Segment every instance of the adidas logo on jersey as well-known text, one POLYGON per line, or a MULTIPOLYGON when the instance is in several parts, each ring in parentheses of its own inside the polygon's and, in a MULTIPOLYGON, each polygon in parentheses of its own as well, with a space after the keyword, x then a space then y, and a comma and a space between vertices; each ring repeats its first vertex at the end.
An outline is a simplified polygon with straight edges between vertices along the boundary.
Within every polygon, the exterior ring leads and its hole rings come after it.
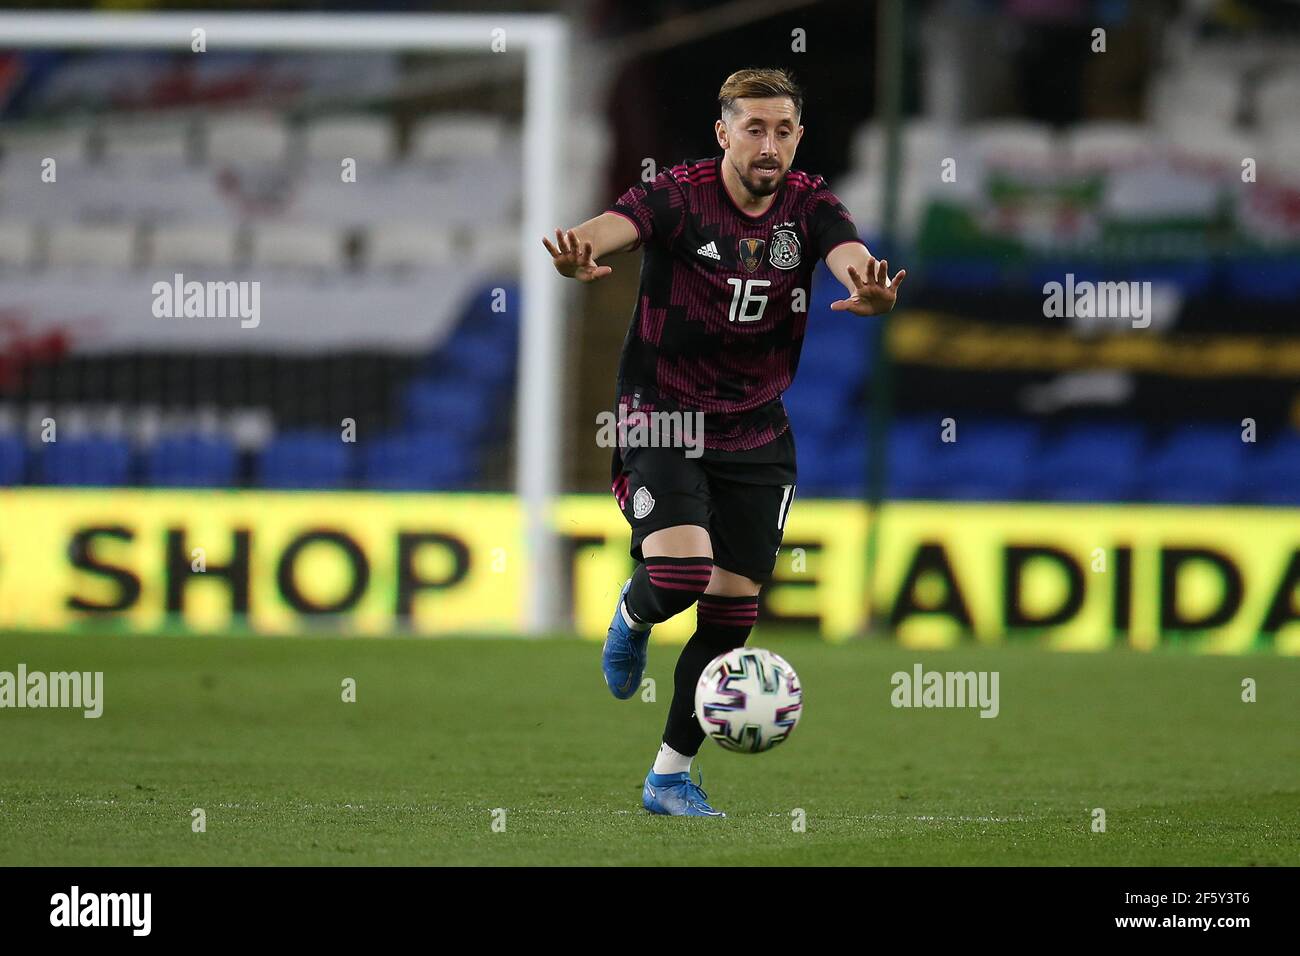
POLYGON ((697 254, 701 255, 705 257, 720 261, 720 254, 714 241, 710 241, 697 250, 697 254))

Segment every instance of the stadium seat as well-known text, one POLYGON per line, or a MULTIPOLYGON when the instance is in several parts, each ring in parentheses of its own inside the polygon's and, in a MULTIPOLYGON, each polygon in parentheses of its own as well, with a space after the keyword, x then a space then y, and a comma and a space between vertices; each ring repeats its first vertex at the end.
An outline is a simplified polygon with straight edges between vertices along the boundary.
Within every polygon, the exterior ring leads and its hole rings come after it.
POLYGON ((283 119, 275 114, 258 115, 228 115, 207 122, 204 127, 205 157, 210 164, 279 163, 288 157, 290 134, 283 119))
POLYGON ((394 158, 394 128, 388 119, 366 113, 332 117, 311 123, 304 131, 304 145, 308 160, 327 162, 337 168, 344 157, 354 159, 358 163, 389 164, 394 158))
POLYGON ((21 436, 14 434, 0 434, 0 486, 23 484, 28 456, 26 446, 21 436))
MULTIPOLYGON (((962 137, 957 130, 940 123, 922 118, 908 120, 902 128, 901 142, 902 148, 901 164, 906 169, 937 170, 939 161, 946 156, 954 156, 962 137)), ((885 159, 884 127, 879 122, 871 121, 860 126, 854 134, 851 145, 852 167, 877 177, 883 168, 885 159)))
POLYGON ((184 435, 162 439, 151 447, 145 457, 145 479, 149 484, 172 487, 222 487, 237 484, 238 454, 234 444, 225 438, 184 435))
POLYGON ((514 275, 521 267, 521 253, 519 228, 512 224, 477 230, 471 236, 471 256, 477 266, 490 272, 503 272, 514 275))
POLYGON ((1035 456, 1030 468, 1030 488, 1035 497, 1052 501, 1125 501, 1134 497, 1145 441, 1141 426, 1118 423, 1083 423, 1068 426, 1051 439, 1045 440, 1043 449, 1035 456))
POLYGON ((453 430, 418 428, 369 441, 360 449, 362 483, 367 488, 414 491, 463 487, 471 482, 476 470, 476 462, 467 445, 457 443, 459 435, 453 430))
POLYGON ((1228 425, 1198 424, 1177 426, 1144 462, 1140 470, 1141 495, 1147 501, 1176 503, 1225 503, 1235 500, 1239 490, 1244 444, 1239 428, 1228 425))
POLYGON ((865 493, 867 468, 866 428, 844 429, 827 435, 805 438, 796 425, 795 436, 799 461, 798 491, 805 499, 811 496, 844 497, 859 498, 865 493))
MULTIPOLYGON (((825 314, 815 314, 810 320, 805 336, 795 385, 799 384, 801 378, 833 378, 843 381, 848 388, 856 388, 861 382, 869 380, 871 371, 870 330, 866 324, 847 320, 844 313, 830 312, 828 304, 825 314)), ((834 298, 841 297, 845 292, 840 288, 834 298)), ((817 301, 814 297, 814 310, 817 311, 817 301)))
POLYGON ((494 155, 503 149, 507 140, 507 126, 501 118, 493 114, 444 114, 434 116, 419 123, 413 131, 409 159, 415 161, 434 161, 454 159, 471 159, 494 155))
POLYGON ((89 127, 82 122, 75 121, 57 128, 37 130, 14 128, 0 129, 0 152, 7 167, 14 166, 39 169, 41 161, 46 157, 54 158, 59 165, 78 165, 86 162, 89 142, 89 127))
POLYGON ((1280 177, 1294 177, 1300 169, 1300 123, 1287 127, 1276 127, 1267 131, 1265 138, 1259 143, 1257 152, 1260 177, 1267 181, 1272 181, 1280 177))
POLYGON ((50 228, 48 247, 48 264, 52 267, 87 268, 123 271, 133 267, 137 260, 137 233, 134 226, 128 224, 110 225, 62 224, 50 228))
POLYGON ((366 258, 368 267, 374 269, 424 269, 444 266, 454 261, 455 253, 451 237, 446 230, 436 228, 427 223, 377 223, 369 229, 366 258))
POLYGON ((487 438, 501 421, 496 406, 497 389, 487 387, 466 387, 464 380, 441 378, 413 381, 407 389, 405 407, 406 421, 414 428, 436 428, 477 440, 487 438))
POLYGON ((1242 103, 1242 84, 1239 76, 1217 64, 1201 66, 1193 62, 1183 67, 1164 71, 1154 79, 1148 104, 1148 118, 1165 128, 1171 128, 1190 118, 1203 118, 1225 126, 1235 122, 1242 103))
POLYGON ((959 418, 956 427, 956 442, 941 441, 943 416, 936 413, 925 417, 909 417, 895 421, 890 432, 887 489, 890 497, 974 500, 1004 500, 1024 497, 1028 490, 1028 474, 1038 437, 1038 425, 1032 421, 959 418))
POLYGON ((1068 127, 1064 134, 1064 151, 1070 162, 1076 166, 1086 168, 1120 166, 1145 160, 1154 155, 1157 146, 1151 128, 1141 123, 1115 121, 1090 121, 1068 127))
POLYGON ((1289 255, 1254 255, 1235 258, 1223 264, 1226 292, 1234 298, 1250 300, 1280 302, 1293 302, 1300 297, 1300 261, 1289 255))
POLYGON ((329 226, 314 224, 285 222, 262 223, 252 232, 252 261, 255 265, 273 268, 301 270, 339 270, 345 266, 345 252, 342 232, 329 226))
POLYGON ((64 438, 42 445, 42 451, 37 458, 40 483, 52 485, 121 486, 131 482, 132 451, 128 442, 122 439, 105 436, 89 436, 80 438, 64 438))
POLYGON ((32 267, 35 263, 37 246, 35 229, 31 224, 12 220, 2 220, 0 224, 0 270, 22 270, 32 267))
POLYGON ((782 398, 795 431, 796 441, 819 441, 828 438, 853 422, 862 420, 862 414, 854 398, 856 391, 853 380, 846 376, 809 374, 811 370, 802 370, 782 398))
POLYGON ((267 444, 257 461, 257 478, 260 485, 270 488, 342 488, 351 485, 353 445, 342 441, 339 432, 323 431, 283 432, 267 444))
POLYGON ((237 255, 237 237, 235 229, 225 224, 213 222, 201 224, 179 224, 159 225, 152 232, 150 261, 153 266, 168 269, 207 268, 228 270, 235 266, 237 255))
POLYGON ((1292 67, 1261 79, 1255 93, 1255 122, 1263 129, 1295 128, 1300 122, 1300 71, 1292 67))
POLYGON ((1258 144, 1255 136, 1249 131, 1200 113, 1191 113, 1176 118, 1164 129, 1164 140, 1176 155, 1197 161, 1216 163, 1226 168, 1235 167, 1239 169, 1242 157, 1258 155, 1258 144))
POLYGON ((186 118, 160 118, 144 121, 130 120, 114 117, 102 125, 103 147, 103 159, 106 163, 123 166, 144 163, 152 167, 183 166, 191 162, 195 135, 194 123, 186 118))
POLYGON ((512 336, 503 340, 482 334, 458 336, 451 345, 444 349, 448 363, 447 368, 450 376, 459 382, 468 380, 479 384, 490 391, 507 387, 516 373, 515 344, 512 336))
POLYGON ((1046 123, 1024 120, 993 120, 975 124, 966 131, 965 135, 980 159, 1002 165, 1046 165, 1052 163, 1060 158, 1061 149, 1050 126, 1046 123))
POLYGON ((1260 504, 1300 506, 1300 434, 1288 433, 1267 444, 1247 445, 1244 453, 1242 491, 1246 499, 1260 504))

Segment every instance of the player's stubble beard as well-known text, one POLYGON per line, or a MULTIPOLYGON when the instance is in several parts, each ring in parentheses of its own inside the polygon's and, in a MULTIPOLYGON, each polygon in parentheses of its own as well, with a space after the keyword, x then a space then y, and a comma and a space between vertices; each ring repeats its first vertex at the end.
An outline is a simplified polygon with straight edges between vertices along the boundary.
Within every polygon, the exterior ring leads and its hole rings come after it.
POLYGON ((771 195, 777 192, 785 179, 788 169, 782 169, 778 161, 779 175, 772 177, 770 181, 757 180, 741 170, 736 162, 732 161, 733 169, 742 184, 752 197, 762 197, 771 195))

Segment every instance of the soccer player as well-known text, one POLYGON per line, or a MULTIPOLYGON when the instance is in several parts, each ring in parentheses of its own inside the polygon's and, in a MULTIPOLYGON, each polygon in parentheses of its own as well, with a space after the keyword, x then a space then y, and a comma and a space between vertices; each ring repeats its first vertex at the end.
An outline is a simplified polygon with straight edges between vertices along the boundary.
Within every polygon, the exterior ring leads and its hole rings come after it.
POLYGON ((603 650, 603 674, 614 697, 628 699, 640 688, 651 627, 695 605, 697 626, 675 665, 674 689, 661 746, 643 787, 643 806, 657 815, 721 816, 688 771, 705 735, 693 714, 695 684, 711 659, 746 642, 757 615, 757 595, 772 572, 796 488, 795 447, 781 396, 794 377, 802 343, 814 266, 822 258, 848 292, 831 309, 868 317, 892 310, 905 270, 889 278, 887 262, 875 260, 860 239, 848 212, 820 177, 790 169, 801 137, 802 91, 784 70, 752 69, 732 73, 721 87, 715 133, 722 156, 680 164, 623 194, 605 213, 543 241, 559 274, 588 283, 612 272, 598 261, 608 254, 644 247, 639 293, 621 357, 617 386, 618 420, 646 422, 656 412, 702 415, 703 448, 653 447, 622 440, 613 452, 612 491, 631 529, 631 553, 638 567, 621 592, 603 650))

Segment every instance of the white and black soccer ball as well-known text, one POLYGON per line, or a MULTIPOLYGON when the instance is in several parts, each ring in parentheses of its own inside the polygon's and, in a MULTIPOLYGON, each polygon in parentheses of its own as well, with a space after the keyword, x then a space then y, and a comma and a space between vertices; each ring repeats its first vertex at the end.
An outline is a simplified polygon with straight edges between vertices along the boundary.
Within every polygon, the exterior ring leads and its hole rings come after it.
POLYGON ((705 734, 726 749, 743 753, 759 753, 770 749, 787 738, 797 724, 802 713, 802 692, 798 676, 788 662, 778 655, 765 649, 741 646, 718 656, 706 666, 697 684, 695 696, 695 714, 705 734))

